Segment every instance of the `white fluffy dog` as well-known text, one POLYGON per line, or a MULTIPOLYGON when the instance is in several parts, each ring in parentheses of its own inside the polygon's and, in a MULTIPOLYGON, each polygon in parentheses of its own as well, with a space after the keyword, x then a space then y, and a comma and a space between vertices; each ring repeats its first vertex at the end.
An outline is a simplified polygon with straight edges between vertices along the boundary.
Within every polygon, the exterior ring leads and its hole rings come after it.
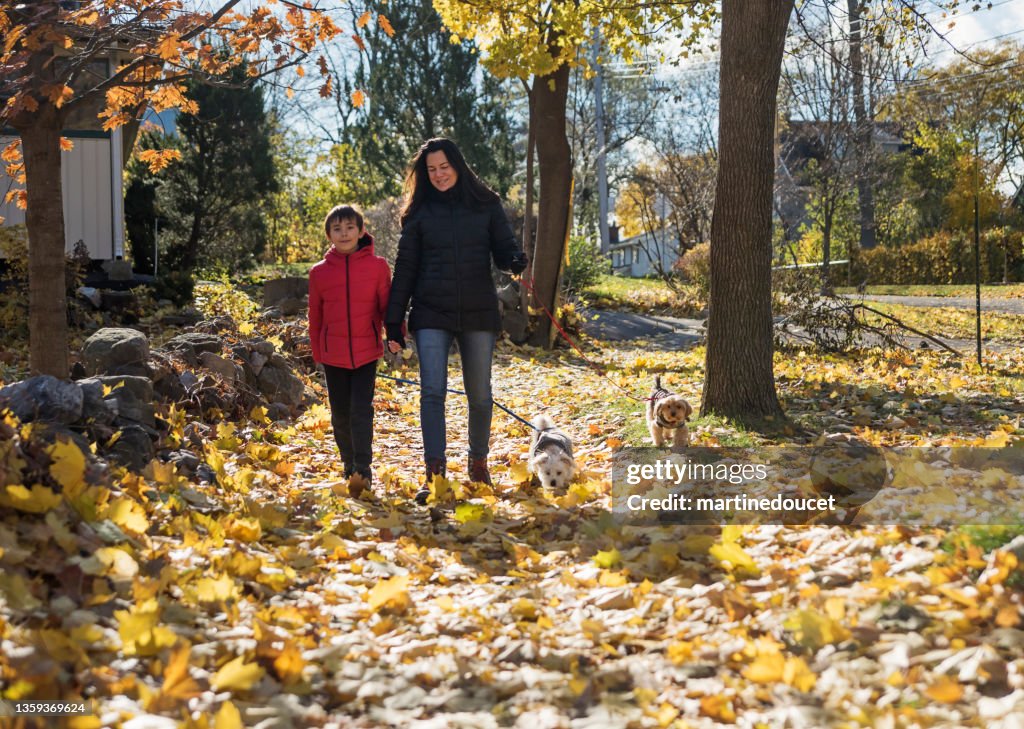
POLYGON ((545 415, 539 415, 531 422, 534 427, 528 464, 529 472, 536 474, 544 488, 564 488, 574 476, 577 469, 572 450, 572 441, 565 432, 557 428, 551 418, 545 415))

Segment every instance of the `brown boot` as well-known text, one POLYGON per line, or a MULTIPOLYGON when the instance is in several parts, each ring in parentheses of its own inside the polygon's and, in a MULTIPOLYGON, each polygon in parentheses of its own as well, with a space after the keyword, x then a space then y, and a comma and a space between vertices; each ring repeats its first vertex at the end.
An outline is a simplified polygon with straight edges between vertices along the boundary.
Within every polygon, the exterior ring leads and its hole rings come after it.
POLYGON ((435 475, 441 475, 443 478, 446 474, 446 464, 443 458, 426 459, 426 482, 417 492, 415 496, 416 503, 420 505, 425 505, 430 495, 430 485, 435 475))
POLYGON ((488 469, 486 458, 477 458, 469 457, 468 464, 468 470, 470 481, 476 483, 482 483, 491 486, 492 482, 488 469))

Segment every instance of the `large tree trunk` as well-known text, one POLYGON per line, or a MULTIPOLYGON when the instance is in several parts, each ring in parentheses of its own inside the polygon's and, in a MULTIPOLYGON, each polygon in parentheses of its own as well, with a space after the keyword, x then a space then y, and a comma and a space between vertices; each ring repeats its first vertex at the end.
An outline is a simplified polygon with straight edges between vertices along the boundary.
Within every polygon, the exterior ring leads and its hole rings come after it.
MULTIPOLYGON (((537 228, 532 273, 537 298, 554 316, 558 303, 560 266, 564 256, 568 221, 572 178, 571 152, 566 133, 566 116, 569 69, 568 65, 563 65, 550 75, 535 78, 533 86, 533 109, 535 113, 535 134, 540 183, 537 228)), ((552 343, 552 324, 545 315, 531 339, 532 343, 550 347, 552 343)))
POLYGON ((30 371, 34 374, 47 374, 63 379, 69 376, 65 271, 65 230, 63 217, 60 145, 61 121, 57 109, 42 103, 38 112, 32 116, 31 124, 16 127, 21 137, 26 177, 27 199, 26 222, 29 239, 29 299, 30 371))
POLYGON ((855 120, 855 164, 858 195, 860 233, 859 244, 861 249, 871 249, 877 244, 872 182, 873 178, 872 160, 872 120, 868 118, 864 88, 863 57, 863 8, 861 0, 848 0, 848 10, 850 21, 850 65, 853 87, 853 105, 855 120))
POLYGON ((771 304, 772 211, 774 168, 773 148, 777 90, 788 23, 794 0, 761 0, 755 3, 738 0, 723 0, 722 13, 719 136, 719 166, 711 236, 711 282, 705 381, 701 413, 743 417, 781 414, 773 377, 773 330, 771 304))

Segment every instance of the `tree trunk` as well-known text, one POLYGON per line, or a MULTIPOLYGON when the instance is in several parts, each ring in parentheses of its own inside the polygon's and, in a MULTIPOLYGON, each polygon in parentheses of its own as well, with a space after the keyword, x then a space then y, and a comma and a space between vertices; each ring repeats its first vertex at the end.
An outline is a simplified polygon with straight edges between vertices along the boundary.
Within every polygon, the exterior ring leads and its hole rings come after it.
MULTIPOLYGON (((524 84, 528 95, 528 121, 525 192, 525 211, 523 227, 522 241, 524 252, 532 263, 535 257, 533 230, 534 188, 534 172, 535 138, 534 91, 528 84, 524 84)), ((528 317, 530 300, 529 293, 525 286, 522 286, 520 292, 521 309, 523 314, 528 317)))
POLYGON ((875 247, 877 242, 876 238, 875 215, 872 184, 873 175, 872 162, 872 121, 868 116, 864 88, 863 57, 863 9, 861 0, 847 0, 850 23, 850 65, 853 87, 853 105, 855 121, 855 164, 858 198, 860 231, 859 244, 861 249, 870 249, 875 247))
MULTIPOLYGON (((566 64, 549 75, 535 78, 533 86, 533 108, 535 115, 535 134, 540 184, 536 241, 532 270, 535 291, 540 303, 555 316, 558 303, 560 266, 564 255, 569 212, 572 177, 571 152, 566 133, 566 116, 569 68, 566 64)), ((551 347, 552 322, 545 315, 531 339, 531 343, 551 347)))
POLYGON ((26 178, 27 201, 26 222, 29 239, 29 299, 30 371, 34 374, 46 374, 65 379, 69 376, 65 263, 65 231, 63 214, 60 146, 61 118, 56 109, 44 103, 32 117, 30 124, 15 127, 21 136, 26 178))
POLYGON ((781 415, 773 377, 773 327, 771 305, 772 212, 774 169, 773 147, 778 85, 788 23, 794 0, 762 0, 756 3, 723 0, 722 13, 719 136, 719 165, 711 238, 711 281, 706 370, 701 412, 734 417, 781 415))
POLYGON ((824 216, 822 232, 822 263, 821 274, 822 292, 827 293, 831 292, 831 279, 830 275, 831 253, 831 247, 833 224, 835 214, 834 205, 831 203, 826 203, 824 210, 824 216))

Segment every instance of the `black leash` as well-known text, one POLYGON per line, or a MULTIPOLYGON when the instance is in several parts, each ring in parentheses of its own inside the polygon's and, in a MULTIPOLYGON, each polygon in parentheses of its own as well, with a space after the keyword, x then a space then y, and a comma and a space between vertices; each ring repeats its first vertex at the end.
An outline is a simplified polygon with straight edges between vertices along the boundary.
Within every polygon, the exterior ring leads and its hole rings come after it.
MULTIPOLYGON (((526 420, 492 398, 492 404, 499 408, 518 421, 532 429, 541 432, 532 423, 526 420)), ((377 377, 386 379, 401 383, 415 385, 422 385, 419 381, 411 379, 399 378, 379 373, 378 372, 377 377)), ((450 388, 446 388, 446 392, 459 395, 465 395, 465 392, 450 388)))

